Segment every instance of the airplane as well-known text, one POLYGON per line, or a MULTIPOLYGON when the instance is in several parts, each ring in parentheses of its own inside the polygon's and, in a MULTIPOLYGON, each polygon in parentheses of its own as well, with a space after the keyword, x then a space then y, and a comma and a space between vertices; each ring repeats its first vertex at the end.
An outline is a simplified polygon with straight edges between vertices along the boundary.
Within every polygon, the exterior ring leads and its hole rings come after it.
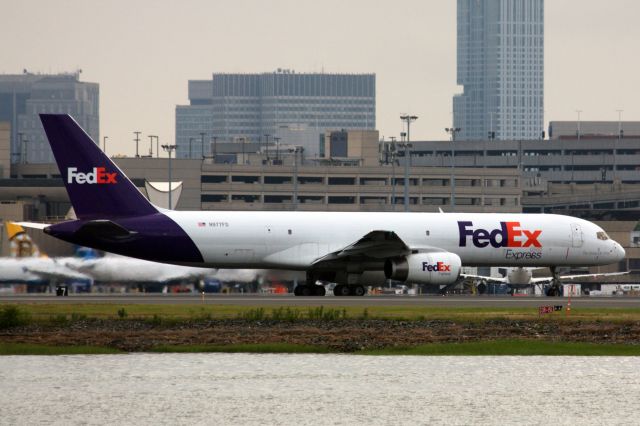
POLYGON ((325 289, 318 281, 336 282, 333 292, 337 296, 363 296, 366 292, 365 285, 381 285, 388 279, 419 284, 450 284, 458 280, 462 266, 544 266, 552 268, 555 287, 560 288, 556 267, 605 265, 623 260, 625 250, 595 224, 578 218, 549 214, 481 213, 413 213, 359 212, 177 211, 160 208, 150 203, 127 177, 68 114, 40 114, 41 119, 77 219, 52 225, 32 224, 52 236, 73 243, 127 256, 171 264, 228 269, 280 269, 306 271, 306 284, 297 286, 295 292, 298 296, 324 295, 325 289))
POLYGON ((77 271, 92 277, 95 282, 136 283, 168 283, 180 281, 198 281, 207 276, 215 276, 216 270, 212 269, 170 265, 113 254, 108 254, 103 257, 97 257, 92 259, 72 258, 65 262, 67 266, 77 271))
MULTIPOLYGON (((542 268, 512 267, 506 269, 506 275, 502 277, 487 276, 474 274, 462 273, 460 277, 480 280, 481 284, 488 282, 506 284, 513 289, 530 287, 530 286, 547 284, 553 282, 554 276, 533 277, 533 270, 542 268)), ((557 279, 560 281, 569 281, 584 278, 592 278, 612 276, 619 276, 629 274, 630 271, 605 273, 581 274, 572 274, 558 275, 557 279)), ((547 295, 554 296, 557 289, 553 287, 547 288, 547 295)))
POLYGON ((72 281, 92 284, 97 282, 102 283, 152 283, 165 284, 181 281, 191 281, 198 282, 206 277, 215 275, 217 271, 212 269, 170 265, 110 254, 103 257, 96 256, 85 249, 82 257, 66 257, 52 258, 42 255, 38 246, 18 223, 4 222, 9 238, 12 255, 16 258, 0 258, 0 283, 19 283, 36 284, 47 286, 65 287, 65 283, 72 281))
POLYGON ((32 286, 39 286, 44 289, 61 283, 76 282, 90 285, 92 281, 91 277, 68 267, 62 259, 50 258, 40 251, 37 245, 20 225, 10 222, 5 222, 5 227, 10 245, 11 257, 5 258, 0 258, 0 284, 26 284, 32 286))

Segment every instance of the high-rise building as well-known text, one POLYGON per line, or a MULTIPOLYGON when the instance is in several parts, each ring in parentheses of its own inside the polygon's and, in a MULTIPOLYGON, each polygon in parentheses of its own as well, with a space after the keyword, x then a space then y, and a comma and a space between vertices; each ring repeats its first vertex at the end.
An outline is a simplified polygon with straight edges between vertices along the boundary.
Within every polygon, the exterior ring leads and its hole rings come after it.
POLYGON ((541 139, 543 130, 544 0, 457 0, 457 83, 463 86, 463 93, 455 96, 453 100, 454 126, 461 129, 455 137, 464 140, 487 139, 541 139))
POLYGON ((95 83, 80 82, 79 77, 80 72, 50 75, 25 73, 17 75, 0 75, 0 121, 11 122, 11 163, 53 163, 53 157, 38 115, 40 113, 66 113, 72 116, 79 124, 95 141, 99 141, 99 85, 95 83))
POLYGON ((283 126, 302 125, 308 129, 316 129, 318 143, 326 130, 343 129, 375 129, 375 74, 348 74, 298 73, 288 70, 279 70, 272 73, 250 74, 213 74, 212 80, 189 80, 189 93, 190 105, 176 106, 176 130, 177 158, 184 158, 199 158, 202 154, 209 155, 212 138, 220 142, 231 142, 241 140, 247 143, 273 143, 273 139, 283 126))

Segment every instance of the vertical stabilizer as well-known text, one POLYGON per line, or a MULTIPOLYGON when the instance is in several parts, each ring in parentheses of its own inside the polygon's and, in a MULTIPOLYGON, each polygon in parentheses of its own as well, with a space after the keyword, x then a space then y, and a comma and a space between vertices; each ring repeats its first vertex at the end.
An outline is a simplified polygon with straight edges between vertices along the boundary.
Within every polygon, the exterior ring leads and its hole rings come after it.
POLYGON ((75 213, 79 219, 90 219, 141 216, 156 213, 157 209, 150 203, 127 177, 99 148, 94 142, 70 116, 65 114, 39 114, 75 213))

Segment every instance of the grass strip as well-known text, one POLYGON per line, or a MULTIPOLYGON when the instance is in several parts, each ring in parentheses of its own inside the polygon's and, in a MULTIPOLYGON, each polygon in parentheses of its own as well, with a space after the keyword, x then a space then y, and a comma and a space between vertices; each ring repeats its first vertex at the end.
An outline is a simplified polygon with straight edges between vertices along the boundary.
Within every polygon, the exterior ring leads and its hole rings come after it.
POLYGON ((533 340, 494 340, 487 341, 456 343, 441 343, 427 344, 411 347, 389 348, 362 351, 358 354, 369 355, 425 355, 432 356, 640 356, 640 345, 583 343, 575 342, 556 342, 533 340))
MULTIPOLYGON (((190 305, 148 304, 52 304, 26 304, 12 305, 0 303, 0 312, 12 307, 17 307, 23 316, 22 322, 35 323, 63 322, 63 320, 86 319, 145 319, 162 322, 201 321, 206 320, 243 318, 247 319, 295 321, 299 319, 374 319, 397 320, 444 320, 474 322, 480 322, 497 319, 524 320, 541 319, 545 320, 620 321, 640 321, 640 308, 573 308, 569 317, 563 310, 540 318, 536 307, 514 307, 502 308, 408 306, 371 306, 367 307, 341 306, 330 307, 307 306, 281 306, 265 307, 255 306, 194 304, 190 305)), ((552 303, 542 299, 540 305, 552 303)))
POLYGON ((320 346, 282 343, 266 343, 262 344, 241 344, 219 345, 204 344, 196 345, 159 345, 152 348, 149 352, 164 353, 275 353, 288 353, 292 354, 307 353, 331 353, 332 351, 328 348, 320 346))
POLYGON ((53 346, 37 344, 13 343, 0 343, 0 355, 64 355, 97 354, 116 354, 123 353, 119 350, 114 348, 90 346, 53 346))
MULTIPOLYGON (((488 341, 457 343, 437 343, 408 347, 398 347, 350 352, 349 354, 372 356, 404 356, 408 355, 427 356, 640 356, 640 345, 557 342, 530 340, 494 340, 488 341)), ((198 345, 158 345, 145 352, 162 353, 242 353, 265 354, 313 354, 344 353, 327 347, 281 343, 266 343, 262 344, 241 344, 219 345, 204 344, 198 345)), ((36 344, 8 343, 0 343, 0 355, 66 355, 89 354, 119 354, 124 353, 116 348, 89 346, 52 346, 36 344)))

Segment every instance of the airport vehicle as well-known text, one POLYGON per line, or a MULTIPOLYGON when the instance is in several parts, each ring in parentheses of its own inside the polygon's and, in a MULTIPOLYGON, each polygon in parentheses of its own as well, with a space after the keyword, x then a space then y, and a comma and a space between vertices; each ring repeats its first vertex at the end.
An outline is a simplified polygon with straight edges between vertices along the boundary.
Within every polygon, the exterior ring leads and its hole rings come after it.
POLYGON ((162 209, 151 204, 116 165, 109 159, 69 115, 41 114, 41 119, 66 188, 78 219, 49 226, 39 226, 48 234, 66 241, 132 257, 173 264, 221 268, 285 269, 306 271, 307 283, 296 288, 296 295, 323 295, 325 290, 317 281, 337 282, 334 295, 365 295, 365 284, 379 285, 387 279, 423 284, 450 284, 458 279, 462 265, 547 266, 553 268, 565 265, 604 265, 624 259, 624 249, 595 224, 576 218, 558 215, 534 214, 395 213, 351 212, 178 211, 162 209))

